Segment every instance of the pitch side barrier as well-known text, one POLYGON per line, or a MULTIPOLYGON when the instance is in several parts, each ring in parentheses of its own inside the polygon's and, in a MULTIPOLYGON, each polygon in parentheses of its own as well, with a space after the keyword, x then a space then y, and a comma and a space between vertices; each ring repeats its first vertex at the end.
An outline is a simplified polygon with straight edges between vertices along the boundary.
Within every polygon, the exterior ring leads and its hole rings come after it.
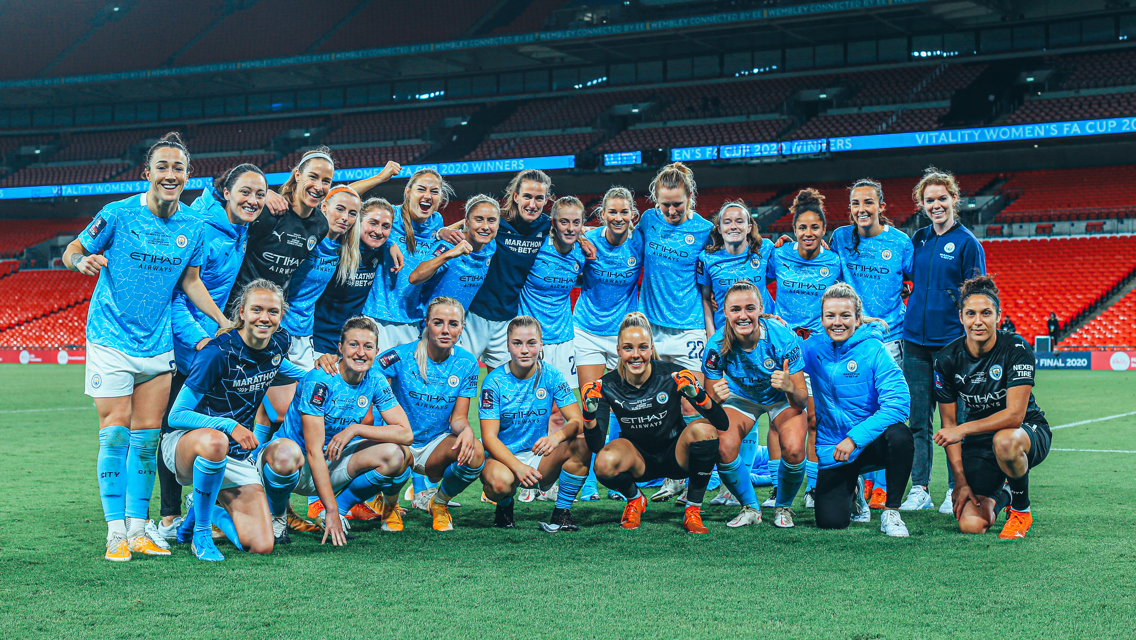
POLYGON ((920 148, 950 145, 1011 142, 1073 137, 1123 134, 1136 132, 1136 116, 1129 117, 958 129, 799 140, 681 148, 671 148, 671 161, 717 160, 848 152, 903 148, 920 148))
MULTIPOLYGON (((508 172, 513 173, 529 169, 551 170, 575 168, 575 155, 469 161, 420 165, 404 165, 396 178, 409 178, 418 168, 427 167, 435 169, 443 176, 471 175, 508 172)), ((0 200, 89 196, 140 193, 150 188, 147 181, 120 181, 114 182, 24 187, 0 189, 0 200)), ((352 182, 372 177, 381 171, 383 167, 367 167, 363 168, 337 169, 333 178, 337 182, 352 182)), ((191 191, 207 189, 213 183, 213 177, 198 177, 189 179, 184 190, 191 191)), ((281 185, 288 179, 289 172, 266 173, 268 185, 281 185)))

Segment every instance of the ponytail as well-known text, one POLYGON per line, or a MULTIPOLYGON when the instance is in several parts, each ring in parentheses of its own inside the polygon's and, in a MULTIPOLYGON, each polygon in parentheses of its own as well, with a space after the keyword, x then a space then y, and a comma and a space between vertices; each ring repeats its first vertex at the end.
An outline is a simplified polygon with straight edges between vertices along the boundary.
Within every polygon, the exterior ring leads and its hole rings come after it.
POLYGON ((648 187, 650 200, 653 204, 658 205, 658 189, 663 188, 682 188, 687 197, 687 213, 692 214, 696 205, 696 193, 697 189, 692 170, 682 162, 675 162, 662 167, 648 187))

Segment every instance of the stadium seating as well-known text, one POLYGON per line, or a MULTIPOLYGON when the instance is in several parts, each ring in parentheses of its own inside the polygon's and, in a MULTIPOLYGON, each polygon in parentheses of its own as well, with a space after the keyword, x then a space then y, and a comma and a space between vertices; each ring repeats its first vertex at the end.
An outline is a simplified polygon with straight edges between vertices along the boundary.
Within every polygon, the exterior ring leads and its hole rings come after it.
POLYGON ((22 323, 47 315, 89 299, 97 279, 67 270, 22 270, 0 279, 0 298, 7 302, 0 309, 0 330, 5 330, 22 323))
POLYGON ((48 159, 52 162, 58 162, 92 160, 102 160, 123 157, 131 148, 142 145, 145 140, 153 140, 165 134, 169 128, 159 129, 115 131, 88 133, 76 133, 63 136, 53 144, 61 148, 48 159))
POLYGON ((192 176, 197 177, 214 177, 222 175, 238 164, 250 163, 260 167, 266 166, 273 158, 273 154, 254 154, 250 155, 236 154, 231 155, 204 157, 206 158, 196 157, 191 158, 192 176))
POLYGON ((1019 334, 1032 341, 1034 336, 1047 334, 1046 321, 1050 312, 1055 312, 1063 328, 1115 291, 1116 287, 1136 269, 1136 236, 1113 236, 1097 238, 1064 238, 994 241, 983 241, 988 273, 994 276, 999 287, 1003 311, 1011 315, 1019 334), (1039 282, 1039 274, 1044 274, 1044 282, 1039 282))
POLYGON ((103 182, 116 178, 124 180, 141 180, 141 169, 128 175, 122 175, 135 165, 125 162, 112 163, 30 166, 20 170, 0 180, 0 187, 70 184, 98 182, 103 182))
POLYGON ((321 140, 324 144, 333 145, 355 143, 367 143, 424 138, 428 128, 445 118, 467 114, 475 109, 470 107, 445 107, 430 109, 416 109, 345 115, 329 125, 335 129, 321 140))
MULTIPOLYGON (((337 148, 332 150, 332 157, 336 159, 337 165, 341 168, 354 168, 384 165, 386 161, 393 160, 402 164, 408 164, 431 149, 432 145, 423 143, 417 144, 352 148, 337 148)), ((295 152, 282 157, 263 168, 267 172, 277 172, 290 171, 302 157, 302 152, 295 152)))
POLYGON ((23 250, 62 234, 76 234, 83 229, 90 220, 86 218, 61 218, 57 219, 27 219, 7 220, 3 221, 0 236, 0 258, 9 258, 20 255, 23 250))
POLYGON ((823 88, 831 85, 837 79, 836 75, 820 75, 792 78, 758 76, 732 82, 668 88, 660 99, 670 103, 655 119, 660 121, 734 116, 743 116, 780 111, 782 104, 797 91, 806 88, 823 88))
POLYGON ((1127 294, 1098 316, 1060 343, 1062 347, 1117 346, 1136 347, 1136 289, 1127 294))
MULTIPOLYGON (((396 45, 446 41, 459 39, 492 7, 498 4, 499 0, 434 0, 425 12, 422 6, 416 3, 371 2, 364 5, 360 11, 314 46, 314 52, 349 51, 396 45)), ((297 24, 304 25, 308 10, 302 9, 297 11, 297 24)))
POLYGON ((598 132, 563 134, 537 136, 523 136, 483 140, 474 150, 465 156, 464 160, 475 160, 538 156, 573 155, 582 152, 597 141, 602 134, 598 132))
POLYGON ((1118 51, 1077 55, 1062 57, 1058 62, 1059 68, 1067 71, 1068 75, 1060 85, 1061 89, 1081 89, 1103 87, 1136 85, 1136 50, 1118 51))
POLYGON ((1081 220, 1130 217, 1136 214, 1136 187, 1133 183, 1136 169, 1134 165, 1113 166, 1055 170, 1051 169, 1017 172, 1011 175, 1001 190, 1015 200, 999 213, 995 220, 1001 223, 1017 222, 1081 220))
POLYGON ((186 144, 192 154, 226 151, 243 151, 268 149, 272 140, 290 130, 299 129, 306 130, 315 128, 324 123, 325 118, 293 118, 204 125, 199 125, 188 131, 186 144))
POLYGON ((659 127, 627 129, 597 148, 598 152, 624 151, 693 146, 775 141, 781 132, 788 127, 790 120, 786 118, 722 123, 684 125, 680 123, 659 127))
POLYGON ((85 328, 89 302, 85 301, 76 306, 64 309, 36 319, 7 330, 0 331, 0 347, 44 348, 81 347, 86 345, 85 328))
POLYGON ((1046 99, 1044 96, 1028 100, 1005 120, 1005 124, 1018 124, 1082 120, 1094 118, 1110 118, 1136 116, 1136 92, 1128 93, 1089 95, 1046 99))

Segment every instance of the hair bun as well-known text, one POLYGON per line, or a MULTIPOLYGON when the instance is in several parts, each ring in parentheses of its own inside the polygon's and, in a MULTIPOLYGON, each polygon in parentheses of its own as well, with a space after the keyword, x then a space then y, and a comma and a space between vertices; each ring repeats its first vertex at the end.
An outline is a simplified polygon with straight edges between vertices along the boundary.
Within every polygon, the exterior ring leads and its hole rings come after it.
POLYGON ((795 199, 794 204, 798 206, 814 205, 822 205, 825 198, 820 192, 813 188, 805 188, 798 193, 795 199))

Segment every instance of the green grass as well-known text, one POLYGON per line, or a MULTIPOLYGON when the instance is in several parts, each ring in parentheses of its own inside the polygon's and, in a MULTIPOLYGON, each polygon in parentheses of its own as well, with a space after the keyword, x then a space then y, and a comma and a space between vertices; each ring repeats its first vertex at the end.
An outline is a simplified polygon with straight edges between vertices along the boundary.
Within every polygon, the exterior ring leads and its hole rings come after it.
MULTIPOLYGON (((105 532, 95 481, 96 421, 91 402, 82 395, 82 367, 0 365, 0 479, 0 637, 179 637, 197 638, 352 637, 538 637, 984 638, 1132 638, 1136 607, 1136 512, 1126 496, 1136 454, 1053 451, 1031 478, 1035 524, 1025 541, 1001 542, 994 533, 979 537, 956 534, 953 519, 930 511, 905 515, 912 537, 892 540, 878 532, 878 520, 840 532, 818 531, 808 510, 798 509, 797 528, 783 532, 767 524, 734 532, 723 525, 736 509, 707 507, 708 537, 684 535, 673 504, 652 505, 639 532, 618 529, 619 502, 579 503, 573 513, 586 530, 575 534, 543 535, 535 523, 548 516, 549 503, 517 505, 518 529, 504 532, 491 528, 492 510, 479 503, 477 483, 461 496, 453 533, 435 534, 421 511, 409 514, 405 532, 389 535, 368 524, 358 525, 358 539, 341 550, 319 545, 314 535, 294 534, 293 544, 266 556, 248 556, 222 544, 229 560, 218 564, 197 562, 185 546, 175 545, 174 556, 112 564, 101 559, 105 532)), ((1041 372, 1036 393, 1053 426, 1136 410, 1136 375, 1105 372, 1041 372)), ((1135 450, 1136 416, 1055 431, 1055 448, 1135 450)), ((937 503, 946 487, 941 455, 931 490, 937 503)))

